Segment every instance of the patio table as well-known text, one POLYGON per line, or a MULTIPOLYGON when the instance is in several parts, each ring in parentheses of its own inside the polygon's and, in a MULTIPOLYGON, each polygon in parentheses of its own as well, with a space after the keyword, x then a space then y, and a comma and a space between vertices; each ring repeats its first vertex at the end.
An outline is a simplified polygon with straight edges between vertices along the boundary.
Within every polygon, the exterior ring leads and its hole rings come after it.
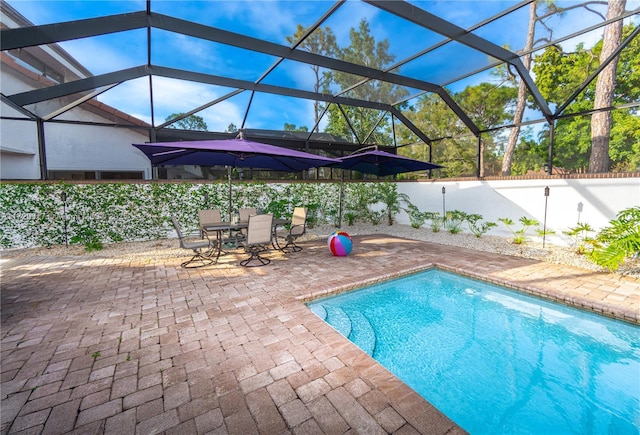
MULTIPOLYGON (((248 228, 248 221, 238 221, 237 223, 227 222, 221 222, 213 224, 207 224, 202 228, 208 233, 215 232, 216 236, 214 245, 211 251, 210 257, 215 257, 216 263, 223 251, 224 239, 223 235, 227 231, 231 232, 248 228)), ((287 225, 292 222, 288 219, 274 219, 272 224, 273 228, 273 234, 272 238, 275 239, 276 231, 277 227, 287 225)), ((276 241, 272 241, 273 249, 280 249, 276 241)))

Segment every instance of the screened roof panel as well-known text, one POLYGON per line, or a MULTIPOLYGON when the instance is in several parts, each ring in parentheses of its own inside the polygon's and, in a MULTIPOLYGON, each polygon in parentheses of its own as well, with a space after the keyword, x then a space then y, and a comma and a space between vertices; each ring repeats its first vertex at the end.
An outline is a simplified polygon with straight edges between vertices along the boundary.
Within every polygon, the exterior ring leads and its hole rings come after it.
POLYGON ((249 50, 163 30, 153 29, 151 37, 151 64, 220 76, 231 77, 242 80, 254 81, 258 79, 262 71, 275 62, 276 57, 254 52, 249 50))
MULTIPOLYGON (((371 57, 363 58, 350 56, 343 52, 349 61, 361 65, 378 68, 384 70, 391 68, 395 64, 415 54, 415 45, 417 40, 422 44, 432 44, 442 40, 442 36, 409 22, 366 3, 354 1, 347 1, 338 8, 321 25, 321 30, 330 29, 340 47, 347 47, 352 43, 351 34, 352 29, 359 33, 363 21, 369 34, 375 39, 375 45, 369 48, 379 54, 377 44, 386 41, 387 45, 386 52, 387 58, 382 62, 371 57)), ((309 50, 304 43, 300 45, 300 49, 309 50)), ((341 53, 334 53, 331 57, 338 58, 341 53)))
POLYGON ((151 11, 185 20, 222 29, 227 31, 255 37, 278 44, 289 45, 286 41, 286 37, 295 34, 296 24, 302 24, 305 28, 313 25, 327 10, 332 5, 332 1, 263 1, 249 2, 245 0, 229 1, 197 1, 198 7, 194 7, 193 2, 185 1, 151 1, 151 11))
POLYGON ((141 29, 134 30, 65 41, 59 43, 60 47, 73 56, 79 63, 88 68, 93 75, 97 75, 146 64, 147 58, 146 29, 141 29), (100 56, 95 55, 100 52, 100 56))
MULTIPOLYGON (((284 59, 278 63, 276 67, 270 72, 267 67, 260 71, 261 74, 269 72, 261 79, 261 83, 313 92, 316 81, 315 72, 311 65, 301 62, 284 59)), ((323 72, 329 71, 325 68, 319 68, 318 73, 321 79, 323 72)))
MULTIPOLYGON (((118 2, 102 1, 70 2, 21 0, 7 3, 23 16, 18 26, 56 24, 42 31, 12 32, 18 40, 7 43, 3 30, 2 46, 26 72, 44 77, 35 85, 3 89, 3 95, 24 109, 50 114, 90 95, 118 110, 157 126, 173 113, 194 113, 204 118, 209 130, 220 131, 232 124, 239 128, 282 129, 285 124, 312 128, 314 121, 313 101, 347 103, 383 113, 388 105, 408 100, 409 106, 424 99, 427 104, 441 104, 442 112, 457 118, 462 131, 479 133, 458 94, 468 86, 499 81, 490 71, 498 71, 524 47, 531 1, 382 1, 378 0, 316 1, 139 1, 118 2), (340 49, 331 53, 311 49, 313 35, 291 49, 298 27, 331 29, 340 49), (363 22, 376 44, 386 41, 386 58, 350 55, 351 32, 358 33, 363 22), (330 95, 316 95, 314 69, 331 75, 330 95)), ((536 28, 536 39, 551 37, 570 51, 581 41, 589 48, 602 37, 602 17, 565 0, 555 2, 556 7, 566 8, 564 14, 548 18, 536 28), (594 30, 580 32, 591 25, 594 30)), ((524 120, 551 118, 557 102, 543 100, 530 74, 514 65, 509 71, 529 84, 529 105, 524 120)), ((627 0, 627 14, 640 6, 640 0, 627 0)), ((580 87, 579 80, 566 85, 572 92, 580 87)), ((606 6, 595 4, 589 7, 604 14, 606 6)), ((639 23, 638 15, 624 21, 639 23)), ((537 49, 550 42, 540 39, 537 49)), ((545 13, 540 5, 538 15, 545 13)))
POLYGON ((126 81, 106 91, 98 96, 97 100, 101 102, 141 120, 151 124, 151 110, 149 80, 146 76, 135 79, 126 81))
POLYGON ((529 4, 523 4, 522 6, 506 14, 498 16, 494 19, 487 22, 479 22, 477 28, 473 28, 473 33, 495 44, 509 49, 512 51, 518 51, 524 48, 526 40, 526 32, 528 25, 530 6, 529 4), (518 32, 505 31, 505 29, 521 29, 524 31, 518 32))
POLYGON ((109 15, 134 12, 146 9, 146 0, 110 1, 79 1, 57 0, 46 0, 26 1, 21 0, 8 2, 16 8, 32 22, 37 25, 50 24, 74 20, 94 18, 109 15))
POLYGON ((402 66, 400 70, 402 74, 422 80, 440 85, 442 85, 454 77, 459 77, 481 68, 486 67, 496 60, 487 55, 457 42, 451 41, 416 59, 402 66))
MULTIPOLYGON (((293 128, 306 127, 310 132, 314 125, 313 106, 313 102, 305 99, 274 95, 269 95, 262 93, 256 93, 254 96, 248 111, 246 121, 244 128, 257 129, 266 129, 285 130, 285 124, 289 124, 289 129, 293 128), (299 123, 300 115, 309 121, 303 124, 299 123)), ((237 126, 241 128, 242 118, 237 126)))

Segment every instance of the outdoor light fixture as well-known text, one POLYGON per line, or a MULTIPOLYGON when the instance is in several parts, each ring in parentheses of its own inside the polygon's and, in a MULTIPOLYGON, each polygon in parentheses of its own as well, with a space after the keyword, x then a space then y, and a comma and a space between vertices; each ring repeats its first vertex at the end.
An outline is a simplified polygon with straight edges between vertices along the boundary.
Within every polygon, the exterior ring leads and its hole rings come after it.
POLYGON ((446 215, 445 202, 445 196, 446 190, 444 186, 442 187, 443 203, 443 220, 446 215))
POLYGON ((579 202, 577 206, 578 216, 577 222, 580 223, 581 215, 581 214, 583 210, 583 203, 581 202, 579 202))
POLYGON ((208 192, 205 192, 203 196, 204 196, 204 204, 205 208, 208 208, 209 196, 208 192))
POLYGON ((544 220, 543 227, 543 248, 545 247, 546 237, 546 229, 547 209, 548 199, 550 191, 550 189, 547 185, 544 190, 545 202, 544 220))
POLYGON ((65 245, 68 249, 68 230, 67 225, 66 208, 67 194, 64 190, 60 195, 60 198, 63 203, 63 215, 64 227, 65 245))

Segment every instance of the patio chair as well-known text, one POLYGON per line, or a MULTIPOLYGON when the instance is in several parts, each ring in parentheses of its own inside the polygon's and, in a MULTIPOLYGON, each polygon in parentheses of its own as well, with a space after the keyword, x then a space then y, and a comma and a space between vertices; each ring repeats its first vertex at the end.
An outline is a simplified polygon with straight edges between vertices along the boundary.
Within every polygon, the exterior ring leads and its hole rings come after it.
POLYGON ((205 228, 209 225, 217 224, 222 221, 221 214, 219 209, 206 209, 202 210, 198 210, 198 214, 201 236, 204 238, 204 232, 206 232, 205 228))
POLYGON ((257 208, 240 208, 239 211, 239 220, 242 222, 247 222, 249 218, 249 216, 258 214, 257 212, 257 208))
POLYGON ((279 232, 278 237, 282 238, 286 241, 283 247, 278 244, 280 250, 286 252, 289 250, 296 252, 301 251, 302 247, 298 246, 295 241, 306 232, 307 209, 303 207, 295 207, 293 213, 289 230, 279 232))
MULTIPOLYGON (((240 222, 248 222, 249 216, 258 214, 257 208, 240 208, 238 211, 238 217, 240 222)), ((247 229, 242 229, 237 232, 236 237, 240 240, 246 239, 247 229)))
POLYGON ((179 239, 181 248, 192 250, 194 254, 190 260, 181 263, 181 267, 186 268, 195 268, 207 266, 213 264, 216 260, 211 255, 213 251, 214 247, 209 239, 206 231, 203 231, 206 240, 191 241, 187 241, 181 227, 176 218, 172 214, 171 219, 179 239))
POLYGON ((272 232, 273 214, 262 214, 260 215, 250 215, 248 219, 248 224, 246 240, 242 241, 241 245, 245 247, 246 252, 250 253, 250 257, 241 261, 240 265, 246 267, 252 267, 261 266, 269 264, 272 261, 260 255, 268 249, 264 247, 272 243, 272 232))

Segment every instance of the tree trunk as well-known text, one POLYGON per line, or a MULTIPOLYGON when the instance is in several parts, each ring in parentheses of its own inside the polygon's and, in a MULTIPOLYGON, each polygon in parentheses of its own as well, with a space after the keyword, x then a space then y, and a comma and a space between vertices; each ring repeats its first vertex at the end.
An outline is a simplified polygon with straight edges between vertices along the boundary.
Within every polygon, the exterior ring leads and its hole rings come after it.
MULTIPOLYGON (((589 165, 589 173, 610 172, 609 146, 612 115, 610 111, 593 113, 591 121, 591 134, 592 146, 589 165)), ((612 105, 615 88, 615 81, 618 57, 609 63, 600 73, 597 78, 594 102, 594 109, 608 108, 612 105)), ((621 43, 623 23, 621 19, 606 26, 604 31, 602 51, 600 57, 601 65, 621 43)), ((618 17, 624 12, 627 0, 609 0, 607 19, 618 17)))
MULTIPOLYGON (((511 130, 509 136, 503 159, 501 172, 503 176, 511 175, 514 151, 518 141, 520 130, 519 125, 522 121, 526 106, 527 94, 527 89, 524 81, 520 79, 514 117, 514 124, 517 124, 511 130)), ((523 50, 528 51, 533 47, 535 35, 535 26, 537 19, 536 10, 538 1, 536 0, 530 4, 528 29, 526 42, 523 50)), ((522 57, 522 62, 526 70, 529 71, 531 62, 531 54, 527 54, 522 57)))

